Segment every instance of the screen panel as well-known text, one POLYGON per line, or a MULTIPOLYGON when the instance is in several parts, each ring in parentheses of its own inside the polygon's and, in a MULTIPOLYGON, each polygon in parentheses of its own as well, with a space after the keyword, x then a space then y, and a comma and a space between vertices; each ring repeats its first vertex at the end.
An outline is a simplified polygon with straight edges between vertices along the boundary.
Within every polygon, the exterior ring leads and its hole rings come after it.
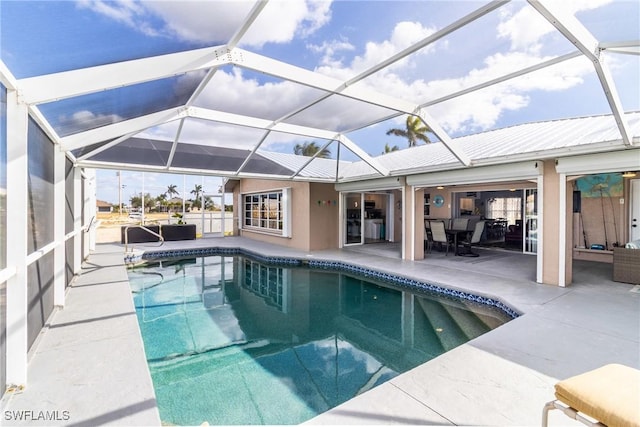
POLYGON ((27 273, 27 279, 28 283, 27 288, 28 297, 27 318, 28 340, 28 347, 31 348, 40 331, 53 311, 54 303, 54 252, 51 251, 37 261, 28 266, 27 273))
POLYGON ((28 237, 28 253, 31 253, 54 241, 54 145, 34 121, 30 119, 28 130, 28 237))

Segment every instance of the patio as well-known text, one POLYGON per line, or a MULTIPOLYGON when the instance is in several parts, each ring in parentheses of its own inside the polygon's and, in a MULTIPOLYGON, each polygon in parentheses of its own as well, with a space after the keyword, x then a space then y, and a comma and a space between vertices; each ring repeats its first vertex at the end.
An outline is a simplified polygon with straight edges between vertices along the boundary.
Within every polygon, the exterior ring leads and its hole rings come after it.
MULTIPOLYGON (((640 304, 639 287, 611 281, 611 265, 579 261, 574 264, 574 284, 565 288, 537 284, 522 277, 535 273, 535 257, 512 253, 483 253, 477 258, 453 257, 435 252, 431 258, 415 262, 348 249, 308 253, 240 238, 202 239, 189 242, 167 242, 162 249, 220 246, 239 247, 264 254, 338 260, 435 282, 448 286, 497 297, 524 313, 520 317, 309 421, 314 424, 540 425, 543 404, 553 398, 553 385, 559 380, 612 362, 639 366, 640 326, 637 320, 640 304)), ((5 396, 2 410, 69 411, 70 419, 50 424, 81 425, 114 424, 156 425, 160 424, 137 324, 134 316, 120 245, 100 244, 83 268, 83 274, 68 291, 67 298, 76 302, 53 316, 30 355, 28 387, 23 391, 5 396), (55 360, 66 360, 54 370, 41 369, 55 360)), ((556 411, 551 413, 550 425, 578 425, 556 411)), ((6 425, 30 424, 11 420, 6 425)))

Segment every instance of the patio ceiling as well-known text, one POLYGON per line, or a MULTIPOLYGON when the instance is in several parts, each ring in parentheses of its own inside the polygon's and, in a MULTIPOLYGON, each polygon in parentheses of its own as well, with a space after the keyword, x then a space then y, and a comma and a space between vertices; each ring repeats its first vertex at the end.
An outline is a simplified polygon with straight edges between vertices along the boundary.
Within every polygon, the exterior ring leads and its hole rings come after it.
MULTIPOLYGON (((471 150, 450 134, 459 133, 442 112, 454 101, 464 101, 508 82, 519 81, 524 87, 532 75, 587 61, 590 71, 585 80, 600 93, 600 113, 613 114, 620 140, 627 146, 635 144, 621 94, 630 88, 618 87, 610 64, 621 58, 632 58, 631 73, 638 73, 639 40, 609 39, 623 36, 638 37, 637 16, 630 27, 603 33, 591 15, 583 21, 556 0, 539 0, 526 3, 504 1, 447 3, 426 1, 414 3, 417 14, 434 14, 434 27, 422 37, 394 45, 383 55, 336 72, 319 62, 314 66, 298 58, 309 54, 303 35, 288 44, 299 46, 299 55, 279 55, 276 48, 267 56, 261 44, 252 41, 285 2, 190 2, 190 8, 201 4, 203 17, 216 26, 219 17, 243 16, 220 25, 220 32, 189 50, 183 45, 156 37, 125 49, 111 45, 107 36, 94 35, 93 43, 81 44, 73 38, 89 37, 93 19, 103 19, 97 14, 81 16, 85 21, 66 31, 64 21, 52 15, 49 32, 30 28, 21 2, 1 1, 0 28, 3 43, 0 73, 4 86, 18 90, 20 99, 57 145, 79 166, 214 175, 226 177, 259 177, 338 181, 348 165, 340 160, 362 160, 367 166, 367 177, 390 175, 391 169, 352 135, 377 126, 398 127, 398 120, 407 115, 417 116, 430 128, 432 137, 448 152, 447 161, 463 168, 475 165, 471 150), (422 57, 441 44, 453 44, 459 37, 472 43, 475 35, 488 30, 508 6, 511 12, 544 18, 551 29, 535 55, 509 47, 510 52, 528 57, 476 78, 461 79, 446 90, 394 92, 388 81, 398 66, 412 61, 416 69, 413 77, 406 77, 406 85, 442 80, 448 68, 468 61, 469 77, 487 57, 465 58, 450 52, 426 67, 422 57), (333 162, 318 158, 286 159, 294 145, 308 141, 332 150, 333 162), (20 44, 30 31, 34 39, 48 35, 46 58, 20 44), (255 84, 257 98, 248 98, 233 89, 238 79, 255 84), (21 36, 11 32, 9 22, 19 16, 25 17, 21 36), (436 10, 449 7, 457 11, 440 20, 436 10)), ((345 4, 332 11, 332 20, 343 20, 360 32, 379 24, 365 19, 368 1, 349 6, 361 9, 362 17, 338 16, 345 4)), ((504 41, 496 37, 494 46, 478 46, 497 58, 503 53, 504 41)), ((38 7, 46 9, 46 4, 71 2, 39 2, 38 7)), ((160 7, 152 2, 142 2, 137 5, 160 7)), ((77 2, 76 12, 88 3, 77 2)), ((81 19, 70 14, 66 19, 81 19)))

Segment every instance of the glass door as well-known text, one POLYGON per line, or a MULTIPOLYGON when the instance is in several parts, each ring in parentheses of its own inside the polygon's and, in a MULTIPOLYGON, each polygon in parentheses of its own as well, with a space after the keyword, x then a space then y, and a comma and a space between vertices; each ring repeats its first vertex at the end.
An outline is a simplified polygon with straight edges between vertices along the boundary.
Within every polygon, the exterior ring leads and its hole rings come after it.
POLYGON ((364 193, 343 193, 344 209, 343 215, 344 221, 344 245, 364 244, 363 228, 364 208, 364 193))
POLYGON ((538 228, 537 215, 538 206, 537 199, 537 189, 525 189, 525 243, 524 252, 529 253, 537 253, 538 228))

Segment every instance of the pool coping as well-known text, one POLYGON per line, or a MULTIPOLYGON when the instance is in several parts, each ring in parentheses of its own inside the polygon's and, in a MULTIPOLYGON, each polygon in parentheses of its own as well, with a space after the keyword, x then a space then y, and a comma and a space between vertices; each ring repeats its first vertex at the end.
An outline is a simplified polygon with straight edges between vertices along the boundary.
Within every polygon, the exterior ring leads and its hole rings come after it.
POLYGON ((211 246, 206 248, 190 249, 156 250, 146 250, 139 257, 143 260, 154 260, 166 258, 181 258, 191 256, 205 256, 236 255, 247 256, 257 261, 278 266, 289 266, 304 267, 315 269, 354 273, 367 278, 371 278, 394 285, 402 289, 428 292, 469 301, 474 303, 492 307, 499 310, 512 320, 524 314, 499 298, 492 295, 483 295, 458 289, 435 282, 430 282, 401 274, 391 273, 349 262, 318 258, 313 259, 289 256, 266 256, 241 247, 229 247, 211 246))

